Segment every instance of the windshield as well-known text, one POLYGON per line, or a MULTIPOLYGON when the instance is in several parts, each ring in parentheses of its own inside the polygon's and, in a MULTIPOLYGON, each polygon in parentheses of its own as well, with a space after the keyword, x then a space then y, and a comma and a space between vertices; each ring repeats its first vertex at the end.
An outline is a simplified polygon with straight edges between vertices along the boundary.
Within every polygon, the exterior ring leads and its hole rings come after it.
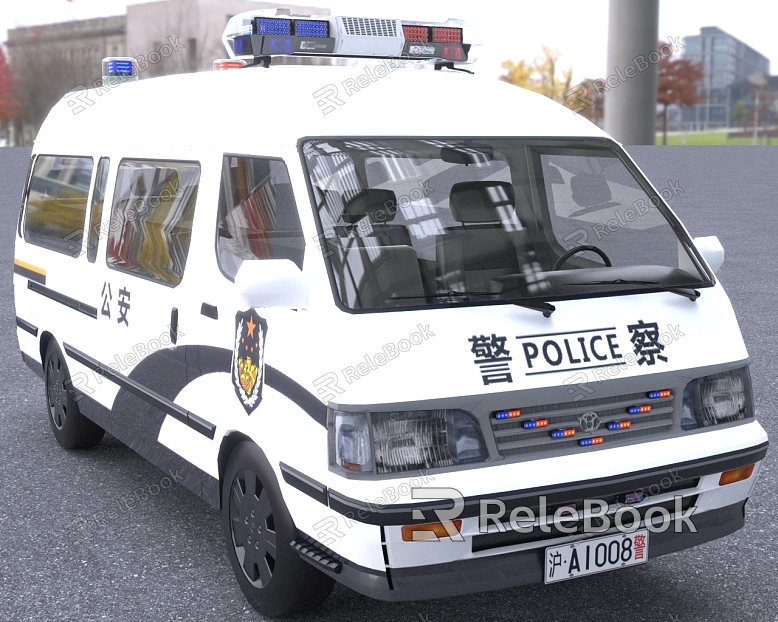
POLYGON ((320 232, 319 240, 327 261, 336 295, 345 308, 355 310, 545 301, 707 286, 713 285, 684 232, 665 204, 610 140, 436 139, 303 139, 301 146, 320 232))

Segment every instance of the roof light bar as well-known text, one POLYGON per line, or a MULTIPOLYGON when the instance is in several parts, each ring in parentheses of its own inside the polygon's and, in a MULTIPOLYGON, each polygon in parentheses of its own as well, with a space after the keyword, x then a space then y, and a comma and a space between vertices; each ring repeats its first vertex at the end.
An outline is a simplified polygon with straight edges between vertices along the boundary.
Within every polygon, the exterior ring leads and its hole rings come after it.
POLYGON ((102 78, 104 85, 113 85, 121 82, 134 81, 139 79, 138 63, 133 57, 107 57, 102 60, 102 78))
POLYGON ((476 35, 462 21, 450 19, 443 23, 424 23, 394 19, 330 16, 293 15, 289 9, 265 9, 245 12, 234 16, 229 20, 222 37, 230 59, 245 59, 256 65, 257 59, 280 55, 301 55, 391 58, 426 61, 468 63, 474 62, 476 56, 470 52, 473 45, 480 46, 476 35))

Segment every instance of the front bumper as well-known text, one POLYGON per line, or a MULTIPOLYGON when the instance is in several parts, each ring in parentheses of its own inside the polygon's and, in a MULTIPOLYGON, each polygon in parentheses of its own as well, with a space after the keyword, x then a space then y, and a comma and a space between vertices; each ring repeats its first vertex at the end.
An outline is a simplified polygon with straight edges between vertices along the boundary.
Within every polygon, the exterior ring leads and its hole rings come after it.
MULTIPOLYGON (((282 467, 285 480, 299 490, 307 489, 308 494, 333 509, 356 520, 379 527, 385 566, 383 571, 359 566, 338 555, 302 532, 296 546, 303 558, 351 589, 376 599, 391 601, 404 601, 440 598, 543 582, 545 548, 586 537, 590 534, 541 534, 537 527, 529 536, 517 536, 515 532, 499 533, 493 528, 486 534, 477 528, 481 498, 466 498, 462 514, 465 542, 403 543, 400 534, 401 526, 425 521, 412 519, 412 509, 422 509, 428 521, 436 509, 447 509, 438 502, 408 505, 368 506, 307 480, 303 482, 293 470, 282 467), (461 559, 431 564, 430 547, 458 546, 461 559), (425 565, 410 562, 414 560, 427 561, 425 565)), ((646 509, 657 506, 671 507, 675 496, 682 497, 685 509, 693 505, 700 510, 692 515, 695 533, 682 520, 678 529, 671 513, 670 528, 649 535, 649 559, 677 551, 731 534, 744 526, 747 497, 757 477, 759 464, 766 454, 767 442, 751 448, 655 469, 598 480, 490 495, 489 500, 498 499, 506 505, 505 522, 511 509, 518 507, 538 507, 540 497, 544 496, 552 508, 574 503, 581 509, 581 499, 618 499, 625 493, 641 489, 651 492, 651 496, 638 506, 646 509), (718 487, 719 473, 757 463, 754 474, 744 482, 718 487)))

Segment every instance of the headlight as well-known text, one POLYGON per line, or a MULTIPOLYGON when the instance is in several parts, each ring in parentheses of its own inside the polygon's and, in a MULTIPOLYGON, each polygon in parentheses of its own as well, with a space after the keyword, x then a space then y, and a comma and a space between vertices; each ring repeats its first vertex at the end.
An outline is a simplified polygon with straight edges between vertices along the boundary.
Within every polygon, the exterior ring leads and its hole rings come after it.
POLYGON ((720 373, 700 378, 688 383, 684 391, 682 414, 682 428, 686 430, 749 418, 753 416, 753 409, 750 374, 746 367, 731 371, 720 373))
POLYGON ((331 411, 330 428, 334 433, 332 446, 335 450, 335 465, 350 471, 368 472, 373 470, 373 463, 377 474, 450 466, 482 461, 488 456, 478 422, 464 410, 424 410, 381 413, 348 413, 340 411, 331 411))

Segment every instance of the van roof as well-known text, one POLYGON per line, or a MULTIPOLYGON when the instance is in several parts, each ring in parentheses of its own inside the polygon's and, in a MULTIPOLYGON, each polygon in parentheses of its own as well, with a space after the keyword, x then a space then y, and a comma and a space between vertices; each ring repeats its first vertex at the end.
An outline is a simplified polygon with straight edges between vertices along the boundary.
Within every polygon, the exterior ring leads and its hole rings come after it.
POLYGON ((354 66, 281 65, 168 76, 120 84, 112 88, 92 89, 64 97, 50 112, 36 139, 36 153, 85 152, 121 149, 199 150, 210 147, 221 151, 267 154, 267 146, 290 146, 303 136, 439 136, 606 137, 605 133, 586 119, 547 98, 492 78, 450 70, 398 68, 388 71, 389 61, 377 60, 354 66))

